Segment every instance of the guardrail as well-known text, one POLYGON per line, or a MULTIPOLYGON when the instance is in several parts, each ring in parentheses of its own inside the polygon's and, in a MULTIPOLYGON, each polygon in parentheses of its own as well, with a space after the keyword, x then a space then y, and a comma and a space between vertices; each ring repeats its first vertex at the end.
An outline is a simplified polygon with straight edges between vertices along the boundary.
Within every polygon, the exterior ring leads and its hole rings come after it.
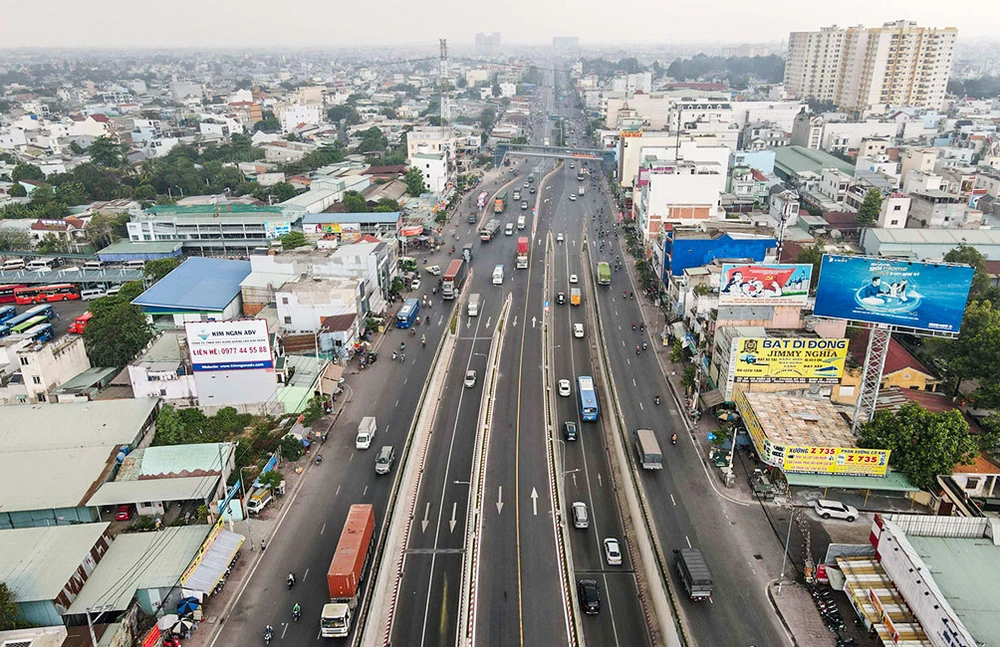
MULTIPOLYGON (((592 284, 588 280, 588 294, 593 305, 594 319, 601 342, 597 346, 599 360, 597 369, 604 377, 605 389, 599 389, 609 410, 613 412, 611 428, 612 444, 623 474, 628 474, 627 482, 623 488, 630 513, 642 519, 642 532, 636 532, 636 540, 643 572, 648 582, 653 606, 660 625, 660 635, 668 646, 690 646, 694 645, 680 617, 678 600, 670 579, 670 568, 653 529, 654 525, 634 463, 630 459, 630 442, 624 430, 627 429, 614 381, 609 377, 613 375, 607 353, 599 302, 592 284), (669 617, 673 622, 668 624, 665 617, 669 617)), ((588 269, 594 266, 587 247, 588 269)), ((664 644, 656 642, 656 633, 654 633, 654 644, 664 644)))
POLYGON ((488 446, 490 425, 492 420, 496 386, 499 369, 499 359, 503 344, 503 323, 508 315, 512 300, 512 293, 508 292, 493 332, 490 353, 487 359, 486 380, 481 398, 480 413, 473 459, 468 504, 465 544, 466 548, 462 568, 458 636, 470 647, 474 645, 478 602, 476 587, 478 577, 480 542, 482 534, 483 487, 488 459, 488 446))

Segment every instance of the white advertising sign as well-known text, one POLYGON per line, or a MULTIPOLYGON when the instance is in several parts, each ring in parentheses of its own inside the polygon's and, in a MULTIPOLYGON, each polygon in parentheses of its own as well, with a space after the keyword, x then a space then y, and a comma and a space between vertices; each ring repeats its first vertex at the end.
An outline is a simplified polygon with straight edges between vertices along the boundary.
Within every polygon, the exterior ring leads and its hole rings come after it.
POLYGON ((218 371, 259 369, 274 370, 273 361, 266 321, 255 319, 207 322, 185 322, 185 328, 194 371, 218 371))

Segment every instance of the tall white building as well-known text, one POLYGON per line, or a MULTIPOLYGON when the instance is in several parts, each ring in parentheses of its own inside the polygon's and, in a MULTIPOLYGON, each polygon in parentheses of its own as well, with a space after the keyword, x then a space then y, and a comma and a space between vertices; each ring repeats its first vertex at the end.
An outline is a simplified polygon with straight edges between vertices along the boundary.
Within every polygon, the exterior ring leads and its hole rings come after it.
POLYGON ((957 32, 955 28, 920 28, 913 22, 900 20, 872 28, 860 26, 844 28, 828 27, 815 32, 792 32, 789 37, 784 83, 786 91, 792 96, 832 102, 844 110, 862 113, 889 105, 923 107, 938 109, 942 106, 953 60, 957 32))

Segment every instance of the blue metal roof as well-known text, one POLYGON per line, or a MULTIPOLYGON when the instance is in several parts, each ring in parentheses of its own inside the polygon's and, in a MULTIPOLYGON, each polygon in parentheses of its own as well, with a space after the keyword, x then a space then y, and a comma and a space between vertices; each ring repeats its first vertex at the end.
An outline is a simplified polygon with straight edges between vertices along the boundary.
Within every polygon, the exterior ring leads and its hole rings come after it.
POLYGON ((249 261, 245 261, 198 257, 190 257, 177 268, 138 297, 133 303, 145 308, 170 309, 186 311, 212 311, 221 312, 240 292, 240 282, 251 273, 251 265, 249 261))
POLYGON ((388 224, 396 223, 400 218, 400 212, 376 212, 338 213, 324 213, 310 214, 305 215, 302 220, 303 224, 353 223, 368 224, 377 224, 381 223, 388 224))

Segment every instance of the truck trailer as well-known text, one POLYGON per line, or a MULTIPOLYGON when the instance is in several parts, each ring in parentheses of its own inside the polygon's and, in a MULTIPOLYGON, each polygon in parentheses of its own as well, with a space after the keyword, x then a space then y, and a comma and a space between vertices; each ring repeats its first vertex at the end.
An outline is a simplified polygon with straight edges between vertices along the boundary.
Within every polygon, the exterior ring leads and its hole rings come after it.
POLYGON ((635 429, 634 436, 635 449, 639 463, 643 469, 650 470, 663 469, 663 457, 660 447, 653 431, 649 429, 640 429, 635 429))
POLYGON ((714 582, 705 560, 700 550, 695 548, 674 549, 675 565, 679 576, 690 599, 694 601, 710 599, 714 588, 714 582))
POLYGON ((442 298, 448 300, 453 300, 462 288, 467 272, 467 265, 463 259, 456 259, 451 261, 443 277, 442 284, 442 298))
POLYGON ((480 231, 480 240, 483 242, 488 242, 494 238, 501 226, 500 221, 496 219, 490 219, 480 231))
POLYGON ((529 244, 529 240, 527 236, 522 236, 517 239, 516 269, 528 269, 529 244))
POLYGON ((323 607, 320 622, 321 637, 346 637, 350 634, 353 611, 357 606, 363 590, 362 585, 374 551, 374 536, 375 524, 373 506, 368 504, 356 504, 351 506, 327 575, 330 602, 323 607))

